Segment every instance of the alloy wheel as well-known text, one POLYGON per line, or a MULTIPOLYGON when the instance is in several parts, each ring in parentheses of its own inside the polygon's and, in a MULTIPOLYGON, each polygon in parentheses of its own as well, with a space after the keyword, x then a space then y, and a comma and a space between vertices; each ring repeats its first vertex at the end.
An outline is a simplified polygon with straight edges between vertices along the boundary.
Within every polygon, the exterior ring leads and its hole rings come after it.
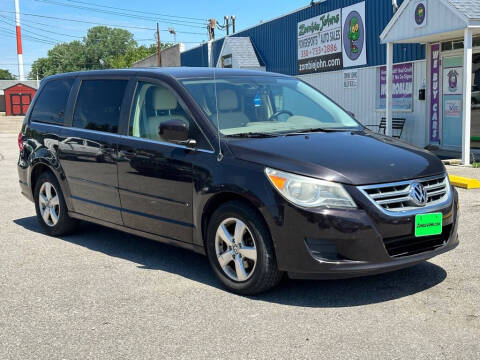
POLYGON ((226 275, 232 280, 242 282, 247 280, 253 275, 257 260, 257 248, 255 240, 252 233, 246 224, 237 218, 229 218, 221 222, 217 230, 215 238, 215 245, 216 255, 220 266, 226 275))
POLYGON ((39 193, 38 199, 40 212, 43 219, 46 224, 51 227, 55 226, 58 222, 60 213, 60 205, 58 193, 54 186, 48 182, 44 182, 41 186, 39 193))

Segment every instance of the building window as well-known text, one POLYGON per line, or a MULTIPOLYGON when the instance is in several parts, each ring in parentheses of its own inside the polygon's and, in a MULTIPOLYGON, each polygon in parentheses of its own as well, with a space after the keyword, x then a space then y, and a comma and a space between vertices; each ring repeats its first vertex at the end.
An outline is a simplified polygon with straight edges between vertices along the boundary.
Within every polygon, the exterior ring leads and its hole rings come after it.
POLYGON ((477 36, 473 37, 473 46, 476 47, 480 47, 480 36, 477 36))
POLYGON ((442 51, 448 51, 452 50, 452 42, 443 42, 441 45, 442 51))
POLYGON ((453 48, 454 50, 459 49, 463 49, 464 47, 464 42, 462 41, 455 41, 457 42, 453 42, 453 48))

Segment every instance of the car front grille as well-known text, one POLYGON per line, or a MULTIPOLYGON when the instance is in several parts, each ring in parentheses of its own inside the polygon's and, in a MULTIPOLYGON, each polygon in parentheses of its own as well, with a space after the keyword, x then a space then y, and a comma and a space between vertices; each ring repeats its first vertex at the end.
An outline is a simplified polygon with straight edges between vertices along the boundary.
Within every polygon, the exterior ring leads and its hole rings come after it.
POLYGON ((422 253, 427 251, 431 251, 443 246, 447 243, 452 231, 452 225, 443 226, 442 234, 438 235, 422 237, 407 236, 384 239, 385 247, 390 257, 398 257, 409 256, 422 253))
POLYGON ((419 179, 393 183, 382 184, 363 186, 358 187, 361 192, 380 209, 387 213, 403 212, 430 207, 443 203, 450 197, 450 185, 447 176, 443 175, 442 176, 419 179), (414 203, 410 194, 413 183, 419 183, 423 185, 427 194, 427 200, 425 206, 419 206, 414 203))

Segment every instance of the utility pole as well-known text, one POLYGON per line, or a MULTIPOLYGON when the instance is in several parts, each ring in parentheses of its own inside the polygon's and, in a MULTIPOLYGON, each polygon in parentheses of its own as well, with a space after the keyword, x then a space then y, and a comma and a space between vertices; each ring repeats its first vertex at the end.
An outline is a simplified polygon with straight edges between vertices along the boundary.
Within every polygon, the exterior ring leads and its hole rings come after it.
POLYGON ((214 18, 210 18, 208 22, 207 29, 209 37, 209 40, 214 40, 215 38, 215 33, 216 21, 214 18))
POLYGON ((235 34, 236 30, 235 24, 236 18, 236 16, 234 15, 231 16, 232 26, 232 34, 235 34))
POLYGON ((17 50, 18 64, 19 80, 24 82, 25 78, 24 74, 23 55, 22 47, 21 30, 20 17, 19 4, 19 0, 15 0, 16 25, 16 30, 17 50))
POLYGON ((173 35, 174 37, 174 41, 175 45, 177 43, 176 38, 176 32, 174 28, 172 27, 169 28, 169 33, 173 35))
POLYGON ((225 23, 226 25, 225 24, 226 28, 226 33, 228 37, 229 34, 229 18, 228 16, 224 16, 225 23))
POLYGON ((158 58, 157 63, 158 67, 160 67, 162 66, 161 55, 161 43, 160 36, 159 25, 157 21, 157 56, 158 58))

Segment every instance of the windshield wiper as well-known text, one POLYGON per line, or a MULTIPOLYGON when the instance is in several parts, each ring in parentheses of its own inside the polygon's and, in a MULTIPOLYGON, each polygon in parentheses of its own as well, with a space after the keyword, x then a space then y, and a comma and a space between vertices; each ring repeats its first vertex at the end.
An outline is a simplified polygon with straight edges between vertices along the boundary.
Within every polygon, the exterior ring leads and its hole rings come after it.
POLYGON ((262 132, 248 132, 246 133, 242 133, 226 135, 226 137, 243 138, 258 138, 277 137, 281 135, 279 134, 262 132))
POLYGON ((321 132, 327 132, 325 133, 332 132, 342 132, 353 131, 353 129, 348 129, 328 128, 309 128, 311 129, 306 129, 293 132, 284 134, 286 136, 290 136, 301 135, 310 133, 321 132))

